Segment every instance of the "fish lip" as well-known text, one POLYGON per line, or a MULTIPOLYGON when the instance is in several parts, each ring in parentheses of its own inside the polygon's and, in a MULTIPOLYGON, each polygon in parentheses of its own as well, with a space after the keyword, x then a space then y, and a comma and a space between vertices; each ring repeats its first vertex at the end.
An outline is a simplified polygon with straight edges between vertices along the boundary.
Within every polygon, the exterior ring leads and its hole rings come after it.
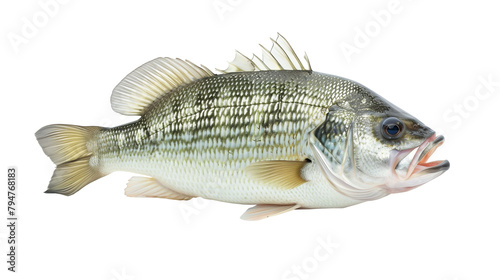
POLYGON ((450 164, 448 160, 440 160, 428 162, 429 159, 437 149, 443 144, 445 139, 443 135, 437 136, 434 134, 427 139, 430 140, 426 143, 424 142, 420 147, 424 145, 424 148, 420 154, 415 156, 416 159, 418 155, 418 159, 414 165, 415 166, 410 166, 409 171, 408 169, 407 177, 412 177, 417 174, 421 175, 435 173, 440 172, 444 172, 450 168, 450 164))
POLYGON ((434 179, 441 175, 450 168, 450 163, 446 160, 441 160, 428 162, 428 160, 438 147, 440 147, 444 142, 444 137, 433 134, 429 137, 420 145, 416 147, 403 150, 392 150, 390 156, 389 164, 391 171, 391 175, 381 187, 391 193, 395 193, 404 192, 413 189, 434 179), (404 175, 395 171, 401 161, 409 156, 412 156, 411 161, 404 175))
MULTIPOLYGON (((444 136, 441 135, 436 137, 435 138, 432 143, 429 144, 422 152, 418 160, 420 163, 425 156, 429 154, 430 150, 438 145, 442 145, 444 142, 444 136)), ((431 154, 430 155, 426 157, 429 158, 431 154)))
POLYGON ((450 165, 449 161, 443 160, 428 162, 429 159, 436 150, 439 147, 443 144, 445 139, 443 135, 437 136, 434 134, 429 137, 420 145, 413 148, 402 150, 393 150, 391 153, 390 165, 394 176, 401 180, 407 180, 418 174, 420 175, 443 172, 449 169, 450 165), (416 152, 414 155, 406 172, 406 176, 400 176, 396 174, 396 169, 399 163, 415 150, 416 148, 416 152))
POLYGON ((414 176, 419 176, 432 173, 443 172, 447 171, 450 167, 450 164, 448 160, 438 160, 440 161, 435 161, 430 163, 426 163, 425 168, 426 166, 426 168, 412 174, 412 178, 414 176))

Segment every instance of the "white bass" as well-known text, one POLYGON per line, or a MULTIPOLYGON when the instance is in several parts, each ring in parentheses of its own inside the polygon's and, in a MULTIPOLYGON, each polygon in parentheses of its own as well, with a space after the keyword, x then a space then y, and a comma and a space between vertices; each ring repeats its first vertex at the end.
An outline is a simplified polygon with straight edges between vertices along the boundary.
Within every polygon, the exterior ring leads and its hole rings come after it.
POLYGON ((238 52, 227 69, 216 75, 204 66, 198 66, 185 59, 158 58, 144 64, 125 77, 114 89, 110 100, 113 110, 123 115, 141 116, 137 121, 113 128, 56 124, 43 127, 35 134, 45 154, 57 165, 46 192, 72 195, 91 182, 115 171, 129 171, 144 175, 130 178, 124 193, 132 197, 152 197, 186 200, 196 197, 241 204, 257 204, 243 214, 242 219, 256 220, 300 208, 339 208, 413 189, 439 176, 449 168, 449 161, 429 161, 430 157, 445 139, 415 118, 362 85, 344 78, 312 71, 307 56, 301 61, 283 36, 279 35, 270 49, 263 48, 263 56, 249 58, 238 52))

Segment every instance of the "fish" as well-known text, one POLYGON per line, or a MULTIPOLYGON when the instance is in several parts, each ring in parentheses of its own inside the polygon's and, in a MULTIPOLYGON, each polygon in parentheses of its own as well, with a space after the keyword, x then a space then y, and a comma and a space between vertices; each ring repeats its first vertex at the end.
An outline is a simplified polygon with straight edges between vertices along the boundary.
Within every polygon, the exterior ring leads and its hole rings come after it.
POLYGON ((361 84, 342 77, 313 71, 307 54, 300 58, 285 38, 279 33, 269 49, 262 46, 262 57, 254 55, 250 58, 237 51, 234 59, 225 70, 215 74, 206 67, 178 58, 160 57, 147 62, 131 72, 114 88, 111 97, 111 108, 118 113, 139 118, 135 121, 115 127, 83 126, 64 124, 47 125, 38 130, 35 135, 43 151, 56 166, 46 192, 71 196, 90 183, 115 171, 126 171, 138 174, 129 180, 125 189, 125 196, 187 200, 197 197, 206 199, 252 206, 240 218, 244 220, 255 221, 298 209, 342 208, 382 198, 391 194, 409 191, 442 175, 451 166, 447 160, 429 161, 430 157, 444 142, 444 138, 416 118, 361 84))

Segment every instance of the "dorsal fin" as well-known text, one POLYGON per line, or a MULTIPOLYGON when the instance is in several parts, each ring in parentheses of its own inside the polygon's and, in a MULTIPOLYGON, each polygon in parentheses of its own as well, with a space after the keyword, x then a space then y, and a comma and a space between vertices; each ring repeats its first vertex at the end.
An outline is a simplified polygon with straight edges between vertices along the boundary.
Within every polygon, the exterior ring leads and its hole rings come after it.
POLYGON ((183 84, 189 83, 195 80, 214 75, 210 70, 203 66, 200 67, 187 60, 167 58, 157 58, 140 66, 125 77, 114 89, 111 98, 111 104, 114 111, 124 115, 142 115, 144 111, 154 100, 175 88, 183 84))
POLYGON ((262 58, 257 57, 254 53, 251 59, 237 51, 234 60, 230 62, 228 68, 224 70, 216 69, 220 72, 225 73, 237 72, 252 71, 279 70, 307 70, 311 71, 310 63, 306 53, 304 57, 306 63, 304 63, 300 60, 291 46, 288 42, 279 32, 276 40, 271 38, 273 44, 269 50, 261 45, 262 51, 262 58))

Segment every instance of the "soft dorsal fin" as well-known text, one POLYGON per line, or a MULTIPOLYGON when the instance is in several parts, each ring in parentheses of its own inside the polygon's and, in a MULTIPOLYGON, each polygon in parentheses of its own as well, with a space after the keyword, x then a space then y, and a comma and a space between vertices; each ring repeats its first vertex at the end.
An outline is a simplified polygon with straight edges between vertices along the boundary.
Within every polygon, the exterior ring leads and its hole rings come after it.
POLYGON ((306 53, 304 57, 306 63, 304 63, 300 60, 291 46, 288 42, 279 32, 276 40, 270 39, 274 43, 269 50, 261 45, 262 51, 262 58, 257 57, 254 53, 251 59, 237 51, 234 60, 230 62, 228 68, 224 70, 216 69, 220 72, 225 73, 235 72, 254 71, 277 70, 307 70, 311 71, 310 63, 306 53))
POLYGON ((167 58, 157 58, 140 66, 125 77, 114 89, 111 98, 111 104, 114 111, 124 115, 142 115, 145 110, 154 100, 175 88, 183 84, 189 83, 195 80, 214 75, 210 70, 203 66, 200 67, 187 60, 167 58))

